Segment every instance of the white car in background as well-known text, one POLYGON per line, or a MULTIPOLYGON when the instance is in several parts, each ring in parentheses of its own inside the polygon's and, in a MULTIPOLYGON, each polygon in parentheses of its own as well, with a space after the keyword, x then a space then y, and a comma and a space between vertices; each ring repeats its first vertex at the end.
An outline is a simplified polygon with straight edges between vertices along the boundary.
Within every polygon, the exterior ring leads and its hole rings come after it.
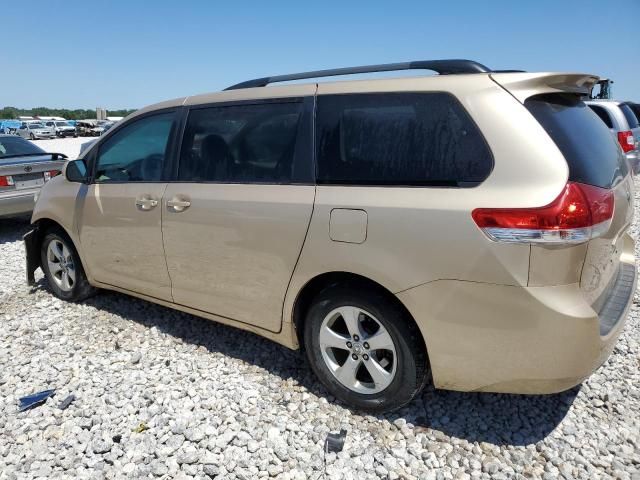
POLYGON ((76 128, 72 125, 66 121, 52 120, 45 122, 45 126, 54 130, 54 132, 57 136, 61 138, 70 136, 77 137, 76 128))

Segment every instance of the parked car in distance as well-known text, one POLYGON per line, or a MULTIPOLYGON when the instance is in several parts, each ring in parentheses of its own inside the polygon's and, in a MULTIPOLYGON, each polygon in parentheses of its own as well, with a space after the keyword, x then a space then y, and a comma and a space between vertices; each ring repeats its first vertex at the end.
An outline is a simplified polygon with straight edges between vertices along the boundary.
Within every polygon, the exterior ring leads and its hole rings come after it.
POLYGON ((103 121, 98 120, 97 124, 92 130, 92 131, 95 136, 99 136, 104 134, 105 133, 113 126, 113 122, 103 121))
POLYGON ((95 136, 92 130, 97 125, 95 121, 89 120, 77 120, 76 123, 76 133, 80 136, 95 136))
POLYGON ((65 162, 65 156, 61 154, 54 154, 48 153, 36 145, 18 136, 0 134, 0 218, 12 217, 28 214, 33 210, 34 202, 34 197, 45 183, 60 173, 65 162))
POLYGON ((633 169, 634 174, 640 173, 640 124, 635 114, 626 102, 622 102, 613 100, 594 100, 585 102, 602 120, 609 129, 620 145, 633 169))
POLYGON ((83 136, 99 136, 109 129, 112 124, 109 122, 104 121, 88 120, 82 120, 76 122, 76 127, 78 135, 83 136))
POLYGON ((55 133, 53 129, 39 122, 23 122, 18 129, 16 133, 23 138, 32 140, 48 138, 55 138, 55 133))
POLYGON ((257 333, 292 348, 303 347, 314 373, 334 396, 361 410, 376 412, 398 408, 412 400, 428 381, 443 389, 521 393, 556 393, 578 384, 606 360, 622 330, 636 287, 634 241, 628 232, 633 216, 633 180, 620 146, 581 99, 599 78, 590 74, 498 72, 469 60, 437 60, 312 72, 251 80, 217 93, 184 97, 141 109, 108 131, 43 189, 32 216, 33 228, 25 237, 28 282, 33 284, 35 269, 42 268, 53 295, 79 302, 101 288, 114 290, 257 333), (283 81, 370 72, 417 69, 435 71, 441 75, 270 86, 283 81))
POLYGON ((72 125, 66 121, 55 120, 45 121, 45 126, 53 129, 56 135, 61 138, 70 136, 77 137, 76 128, 72 125))

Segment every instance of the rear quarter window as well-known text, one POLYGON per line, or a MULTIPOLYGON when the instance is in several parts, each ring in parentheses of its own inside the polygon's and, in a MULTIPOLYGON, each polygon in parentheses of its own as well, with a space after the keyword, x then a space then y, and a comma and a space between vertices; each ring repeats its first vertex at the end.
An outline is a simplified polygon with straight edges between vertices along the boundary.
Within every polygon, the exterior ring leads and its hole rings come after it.
POLYGON ((589 107, 576 96, 560 94, 546 94, 530 97, 525 102, 525 106, 547 132, 563 154, 569 167, 569 180, 609 189, 628 173, 627 161, 608 128, 589 107))
POLYGON ((625 104, 622 104, 619 106, 626 119, 630 129, 634 129, 640 126, 635 114, 629 106, 625 104))
POLYGON ((597 106, 593 105, 589 105, 589 107, 605 124, 608 128, 612 129, 613 127, 613 123, 609 114, 604 108, 597 106))
POLYGON ((318 171, 317 178, 319 184, 473 187, 487 178, 493 167, 493 157, 481 133, 457 99, 449 93, 428 93, 363 94, 329 95, 318 97, 316 123, 318 171))

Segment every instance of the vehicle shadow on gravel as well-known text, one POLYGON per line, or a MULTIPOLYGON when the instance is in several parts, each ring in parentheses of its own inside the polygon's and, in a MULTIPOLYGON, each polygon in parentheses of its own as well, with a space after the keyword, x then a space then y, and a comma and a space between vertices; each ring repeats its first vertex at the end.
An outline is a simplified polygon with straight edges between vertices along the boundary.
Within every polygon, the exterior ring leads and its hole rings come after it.
POLYGON ((580 389, 580 386, 561 393, 549 395, 525 395, 445 391, 427 387, 419 399, 415 400, 408 408, 400 411, 404 416, 413 418, 412 422, 418 428, 430 428, 451 437, 463 438, 471 442, 485 442, 497 445, 520 446, 534 444, 547 437, 564 419, 580 389), (422 406, 423 412, 418 411, 422 406))
MULTIPOLYGON (((374 416, 392 422, 401 418, 414 425, 416 431, 432 429, 436 438, 443 435, 467 440, 471 442, 486 442, 497 445, 528 445, 542 440, 556 428, 565 416, 579 391, 579 387, 560 394, 550 395, 517 395, 482 393, 466 393, 438 390, 428 386, 422 394, 407 406, 397 412, 374 416)), ((254 334, 121 294, 103 291, 84 302, 98 309, 136 322, 149 328, 153 327, 183 342, 205 348, 212 353, 218 353, 241 360, 252 366, 263 369, 285 380, 292 379, 319 397, 325 397, 331 402, 337 402, 316 379, 302 352, 293 351, 254 334)), ((44 280, 40 279, 34 289, 47 288, 44 280)))
POLYGON ((30 224, 30 217, 26 216, 27 217, 22 217, 7 219, 0 219, 0 245, 20 241, 25 233, 29 230, 30 224))

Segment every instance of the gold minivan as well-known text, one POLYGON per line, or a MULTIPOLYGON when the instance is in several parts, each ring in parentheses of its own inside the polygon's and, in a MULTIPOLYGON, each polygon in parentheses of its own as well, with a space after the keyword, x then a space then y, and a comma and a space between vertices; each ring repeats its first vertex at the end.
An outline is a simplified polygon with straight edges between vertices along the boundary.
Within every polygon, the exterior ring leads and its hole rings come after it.
POLYGON ((440 60, 329 70, 251 80, 219 92, 176 99, 139 110, 113 128, 42 189, 32 217, 33 229, 25 237, 29 283, 40 266, 54 295, 79 302, 100 288, 114 290, 257 333, 291 348, 303 347, 313 371, 334 396, 360 409, 375 413, 405 406, 429 380, 439 389, 552 394, 579 383, 607 359, 621 330, 635 290, 636 276, 633 241, 627 232, 633 215, 633 180, 622 151, 600 119, 581 101, 598 78, 594 75, 495 71, 470 60, 440 60), (273 86, 278 82, 376 71, 432 69, 437 75, 273 86))

